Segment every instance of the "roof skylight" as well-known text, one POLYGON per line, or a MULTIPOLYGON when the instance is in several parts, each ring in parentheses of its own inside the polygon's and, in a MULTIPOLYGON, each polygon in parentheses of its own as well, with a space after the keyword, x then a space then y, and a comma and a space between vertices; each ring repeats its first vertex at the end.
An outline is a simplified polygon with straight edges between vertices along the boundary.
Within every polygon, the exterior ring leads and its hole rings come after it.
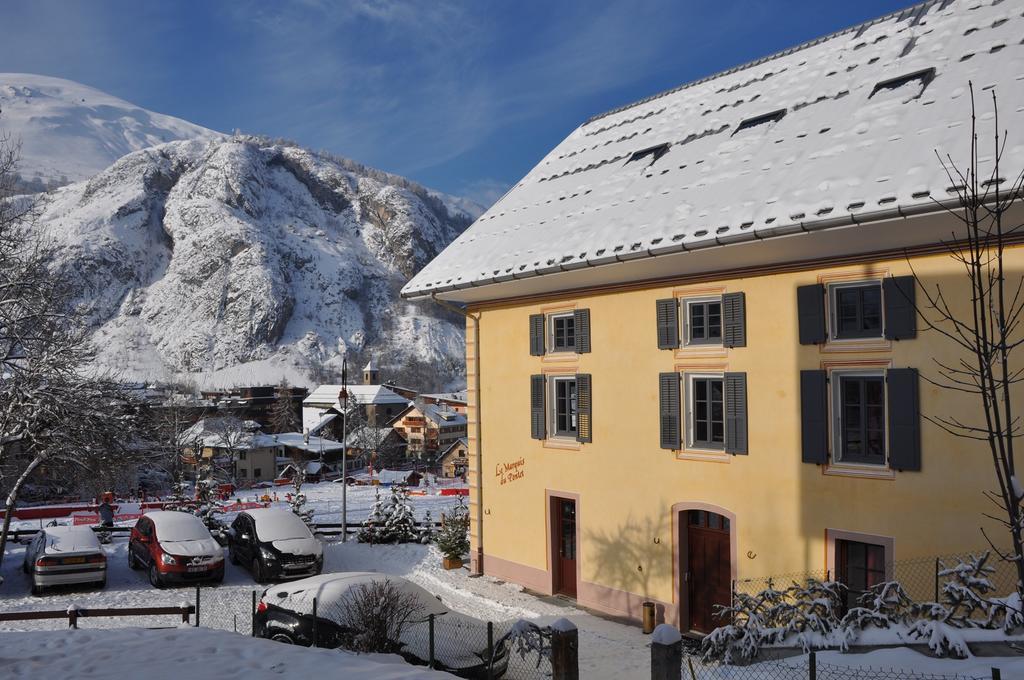
POLYGON ((670 143, 664 143, 640 150, 633 153, 626 162, 627 164, 631 162, 640 160, 649 157, 651 159, 647 166, 652 165, 663 156, 667 153, 670 147, 670 143))
POLYGON ((777 122, 786 115, 787 109, 780 109, 773 112, 746 119, 741 122, 734 133, 734 135, 741 131, 752 128, 777 122))
POLYGON ((927 86, 934 78, 936 74, 935 67, 930 68, 925 69, 877 83, 869 96, 869 100, 880 92, 892 90, 901 90, 906 89, 907 96, 904 101, 919 98, 927 86))

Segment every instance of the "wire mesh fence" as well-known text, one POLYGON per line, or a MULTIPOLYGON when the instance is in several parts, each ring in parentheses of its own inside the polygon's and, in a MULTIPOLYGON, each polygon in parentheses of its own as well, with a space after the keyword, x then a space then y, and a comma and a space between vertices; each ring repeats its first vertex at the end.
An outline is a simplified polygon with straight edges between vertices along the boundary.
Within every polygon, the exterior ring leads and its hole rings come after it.
POLYGON ((783 653, 763 656, 756 661, 741 665, 721 662, 704 662, 699 657, 687 655, 683 660, 681 671, 681 680, 1001 680, 1000 670, 996 669, 985 675, 949 674, 936 674, 901 668, 882 668, 852 664, 842 665, 819 660, 816 653, 787 656, 783 653))
POLYGON ((242 591, 236 588, 231 589, 198 586, 194 589, 191 598, 196 605, 197 611, 195 619, 197 625, 208 628, 235 632, 246 635, 251 635, 253 631, 253 621, 258 591, 254 590, 242 591))

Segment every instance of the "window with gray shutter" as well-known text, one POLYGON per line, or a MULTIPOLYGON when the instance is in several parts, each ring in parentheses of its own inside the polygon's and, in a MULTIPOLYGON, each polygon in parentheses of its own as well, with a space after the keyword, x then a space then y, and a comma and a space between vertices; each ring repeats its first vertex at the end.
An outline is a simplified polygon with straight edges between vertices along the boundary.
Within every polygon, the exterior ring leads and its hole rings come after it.
POLYGON ((545 420, 545 395, 546 383, 544 375, 531 375, 531 437, 535 439, 544 439, 546 435, 545 420))
POLYGON ((745 296, 743 292, 723 294, 722 299, 723 333, 723 346, 728 347, 746 347, 745 320, 745 296))
POLYGON ((590 313, 589 309, 576 309, 574 313, 575 341, 575 350, 578 354, 591 352, 590 325, 590 313))
POLYGON ((747 419, 747 401, 746 374, 741 372, 727 372, 724 376, 725 408, 725 452, 732 454, 748 454, 747 419))
POLYGON ((545 318, 543 314, 537 314, 529 316, 530 348, 530 354, 533 356, 543 356, 545 353, 545 318))
POLYGON ((673 349, 678 348, 680 343, 679 334, 678 303, 675 298, 656 300, 657 340, 659 349, 673 349))
POLYGON ((892 340, 913 339, 916 335, 916 320, 917 316, 915 296, 915 281, 913 276, 883 278, 884 318, 884 329, 886 338, 892 340))
POLYGON ((799 334, 799 344, 823 344, 826 338, 825 315, 825 290, 823 284, 815 284, 798 287, 797 291, 799 334))
POLYGON ((677 372, 659 374, 660 448, 676 450, 681 449, 681 430, 680 423, 681 417, 680 378, 677 372))
POLYGON ((827 407, 828 401, 827 376, 825 370, 802 370, 800 374, 802 456, 804 463, 825 464, 828 459, 828 424, 827 407))
POLYGON ((587 443, 592 442, 592 379, 590 374, 576 374, 577 396, 577 441, 587 443))
POLYGON ((886 372, 889 438, 889 466, 896 470, 919 471, 921 466, 920 416, 919 399, 919 380, 917 368, 904 368, 900 369, 890 369, 886 372))

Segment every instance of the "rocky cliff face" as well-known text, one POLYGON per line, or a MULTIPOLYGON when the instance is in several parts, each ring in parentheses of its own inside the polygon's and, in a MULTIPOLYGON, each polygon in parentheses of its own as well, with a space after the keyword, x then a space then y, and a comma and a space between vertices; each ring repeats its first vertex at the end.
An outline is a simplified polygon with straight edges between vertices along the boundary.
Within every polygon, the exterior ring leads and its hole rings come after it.
POLYGON ((207 383, 239 383, 287 378, 303 384, 331 378, 346 351, 354 363, 373 355, 397 379, 399 366, 436 366, 439 382, 459 375, 464 349, 461 318, 447 317, 437 306, 400 301, 398 291, 405 281, 462 231, 474 217, 449 199, 405 180, 285 143, 248 136, 200 141, 172 142, 130 153, 87 181, 67 186, 48 194, 39 224, 55 248, 54 266, 75 282, 77 304, 87 313, 103 363, 138 379, 173 379, 190 373, 207 383))

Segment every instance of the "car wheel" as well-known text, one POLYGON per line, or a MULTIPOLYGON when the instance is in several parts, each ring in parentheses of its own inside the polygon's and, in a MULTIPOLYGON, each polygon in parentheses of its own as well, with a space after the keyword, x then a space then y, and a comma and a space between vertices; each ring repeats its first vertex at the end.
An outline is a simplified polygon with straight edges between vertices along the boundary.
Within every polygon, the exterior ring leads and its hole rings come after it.
POLYGON ((229 542, 228 547, 228 555, 230 563, 234 565, 240 565, 233 543, 229 542))
POLYGON ((254 558, 251 565, 251 571, 254 581, 259 584, 265 583, 265 578, 263 572, 262 566, 258 558, 254 558))
POLYGON ((31 594, 34 596, 41 596, 44 591, 44 587, 40 586, 33 583, 31 590, 31 594))
POLYGON ((276 631, 268 637, 270 640, 286 644, 296 644, 295 640, 288 634, 280 631, 276 631))
POLYGON ((219 584, 223 582, 225 573, 223 568, 218 571, 214 573, 216 574, 211 578, 211 583, 219 584))
POLYGON ((128 564, 129 569, 136 570, 140 567, 139 563, 134 553, 129 545, 127 558, 128 564))
POLYGON ((155 564, 152 564, 149 569, 149 578, 151 585, 157 588, 163 588, 164 584, 162 580, 155 564))

